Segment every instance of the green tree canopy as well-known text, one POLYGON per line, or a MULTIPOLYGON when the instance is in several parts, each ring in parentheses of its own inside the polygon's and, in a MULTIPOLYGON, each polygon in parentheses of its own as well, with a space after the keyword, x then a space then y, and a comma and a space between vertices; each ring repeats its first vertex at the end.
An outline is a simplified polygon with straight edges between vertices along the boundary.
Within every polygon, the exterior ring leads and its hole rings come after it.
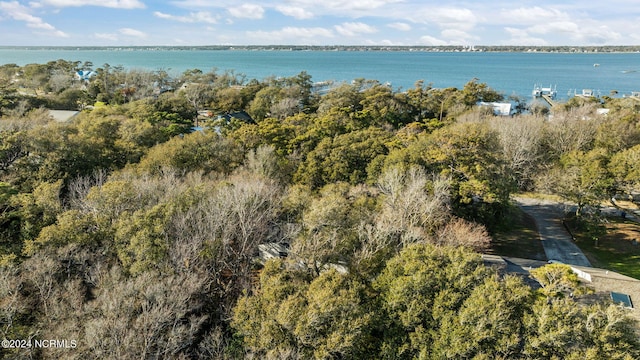
POLYGON ((167 169, 172 169, 184 173, 194 171, 229 173, 243 162, 243 154, 239 145, 233 141, 224 138, 212 131, 204 133, 196 132, 182 136, 175 137, 168 141, 151 148, 135 167, 140 171, 152 174, 158 174, 167 169))
POLYGON ((279 357, 286 353, 313 359, 341 358, 352 359, 375 357, 375 348, 376 340, 372 333, 375 328, 374 313, 367 296, 366 289, 363 285, 333 270, 328 271, 309 282, 302 274, 282 269, 279 261, 268 262, 260 276, 261 291, 254 295, 242 297, 235 308, 233 326, 238 330, 244 341, 255 355, 279 357))
POLYGON ((389 133, 383 130, 375 128, 370 128, 362 130, 355 131, 332 138, 324 138, 313 151, 309 153, 305 161, 299 168, 294 177, 294 181, 306 184, 316 188, 328 183, 344 181, 354 184, 366 181, 368 177, 368 167, 376 157, 386 155, 389 151, 387 145, 391 137, 389 133))
POLYGON ((480 256, 459 248, 437 247, 431 245, 417 244, 406 248, 388 262, 385 268, 376 280, 374 285, 380 296, 387 321, 384 325, 385 330, 382 358, 393 358, 410 359, 418 357, 429 358, 437 331, 445 315, 459 308, 475 286, 483 282, 490 274, 489 270, 483 265, 480 256))

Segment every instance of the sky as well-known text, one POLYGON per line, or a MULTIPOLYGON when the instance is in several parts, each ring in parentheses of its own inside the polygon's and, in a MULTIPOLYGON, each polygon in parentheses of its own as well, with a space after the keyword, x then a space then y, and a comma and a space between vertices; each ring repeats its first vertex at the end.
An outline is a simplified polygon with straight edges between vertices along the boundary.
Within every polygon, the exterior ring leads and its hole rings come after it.
POLYGON ((483 45, 574 46, 614 45, 640 45, 640 7, 637 0, 586 1, 582 0, 493 1, 399 0, 268 0, 264 1, 202 0, 151 1, 145 0, 47 0, 17 1, 0 1, 0 46, 187 46, 210 45, 384 45, 395 46, 483 45))

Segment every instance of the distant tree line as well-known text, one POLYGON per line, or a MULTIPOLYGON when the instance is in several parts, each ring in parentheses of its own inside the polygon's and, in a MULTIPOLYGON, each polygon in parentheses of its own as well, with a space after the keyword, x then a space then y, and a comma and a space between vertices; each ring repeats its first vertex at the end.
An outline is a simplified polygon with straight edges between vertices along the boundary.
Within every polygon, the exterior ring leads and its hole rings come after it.
POLYGON ((162 71, 144 71, 61 60, 45 64, 0 66, 0 339, 77 339, 75 349, 0 349, 1 358, 115 358, 420 359, 443 358, 506 359, 632 359, 640 357, 637 328, 624 309, 609 303, 588 303, 588 296, 567 266, 546 266, 533 274, 544 287, 534 290, 517 277, 501 275, 484 265, 479 254, 491 247, 492 234, 510 222, 512 192, 533 190, 554 193, 578 204, 578 216, 590 220, 599 201, 618 193, 634 193, 640 183, 637 156, 640 147, 639 106, 634 98, 573 99, 550 110, 539 104, 527 105, 519 98, 520 114, 501 118, 479 102, 505 101, 504 95, 473 79, 462 88, 435 88, 420 81, 403 93, 373 80, 359 79, 351 83, 315 84, 306 72, 288 78, 246 79, 242 74, 192 69, 175 78, 162 71), (54 122, 45 107, 82 110, 69 122, 54 122), (276 260, 260 259, 259 245, 274 245, 283 250, 276 260), (74 72, 85 69, 96 72, 88 81, 74 79, 74 72), (606 117, 595 112, 602 106, 610 110, 606 117))

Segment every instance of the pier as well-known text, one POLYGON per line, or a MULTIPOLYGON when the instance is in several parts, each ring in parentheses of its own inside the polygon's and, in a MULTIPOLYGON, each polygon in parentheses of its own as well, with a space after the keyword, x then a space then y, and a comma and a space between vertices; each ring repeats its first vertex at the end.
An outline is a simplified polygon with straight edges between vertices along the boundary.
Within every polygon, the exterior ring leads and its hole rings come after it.
POLYGON ((540 96, 552 107, 554 107, 556 104, 556 102, 554 101, 552 96, 547 94, 544 94, 540 96))
POLYGON ((556 86, 543 87, 538 85, 534 85, 534 88, 531 95, 535 98, 540 97, 544 99, 551 107, 555 106, 556 102, 554 100, 557 94, 556 86))

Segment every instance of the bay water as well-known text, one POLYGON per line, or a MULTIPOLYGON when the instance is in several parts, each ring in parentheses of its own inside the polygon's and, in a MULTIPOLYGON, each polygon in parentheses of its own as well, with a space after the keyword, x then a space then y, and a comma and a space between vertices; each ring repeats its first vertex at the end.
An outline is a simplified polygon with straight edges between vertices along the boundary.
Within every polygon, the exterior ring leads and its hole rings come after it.
POLYGON ((607 95, 626 96, 640 89, 640 53, 557 53, 535 52, 437 52, 415 51, 301 51, 237 50, 179 50, 168 48, 148 49, 124 48, 84 49, 70 50, 66 49, 0 48, 0 64, 16 64, 22 66, 31 63, 44 63, 61 59, 71 61, 92 62, 95 68, 108 64, 112 66, 120 65, 128 69, 163 70, 175 76, 189 69, 199 69, 206 72, 214 69, 219 72, 230 70, 246 75, 247 79, 264 79, 268 77, 290 77, 306 70, 314 82, 328 81, 349 82, 359 77, 391 84, 394 89, 402 91, 412 87, 418 79, 436 88, 453 87, 461 88, 474 78, 507 96, 513 95, 529 99, 534 86, 556 87, 560 99, 567 98, 586 89, 593 90, 595 95, 607 95))

